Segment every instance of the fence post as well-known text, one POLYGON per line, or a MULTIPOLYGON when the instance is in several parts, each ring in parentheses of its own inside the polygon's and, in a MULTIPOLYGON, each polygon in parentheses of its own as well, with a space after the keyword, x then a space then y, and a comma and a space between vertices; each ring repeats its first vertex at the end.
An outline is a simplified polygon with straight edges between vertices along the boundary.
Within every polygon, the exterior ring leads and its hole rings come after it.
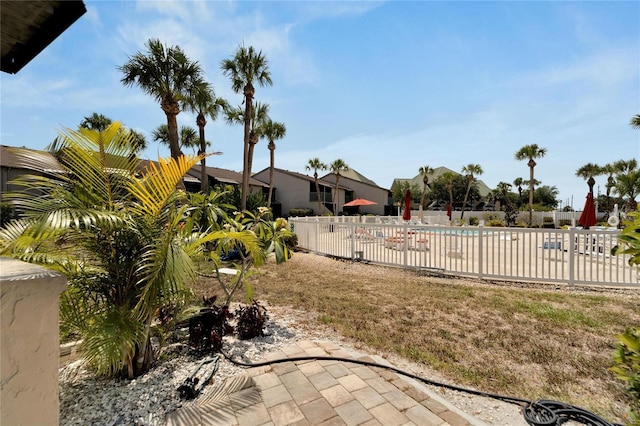
POLYGON ((479 270, 478 268, 479 274, 479 278, 482 279, 483 277, 483 243, 483 234, 484 226, 480 225, 479 227, 478 225, 478 244, 479 248, 478 253, 478 262, 479 270))
POLYGON ((575 253, 576 239, 576 232, 575 228, 569 228, 569 260, 568 264, 569 268, 569 281, 568 283, 570 287, 573 287, 575 283, 575 278, 576 258, 575 253))
POLYGON ((350 222, 347 224, 351 236, 350 241, 351 239, 351 260, 353 261, 355 258, 355 246, 356 242, 355 240, 355 236, 357 229, 356 223, 354 222, 350 222))
POLYGON ((408 224, 404 223, 403 227, 404 233, 404 251, 403 249, 404 254, 403 263, 406 268, 408 265, 408 260, 409 254, 408 256, 409 244, 409 233, 408 224))

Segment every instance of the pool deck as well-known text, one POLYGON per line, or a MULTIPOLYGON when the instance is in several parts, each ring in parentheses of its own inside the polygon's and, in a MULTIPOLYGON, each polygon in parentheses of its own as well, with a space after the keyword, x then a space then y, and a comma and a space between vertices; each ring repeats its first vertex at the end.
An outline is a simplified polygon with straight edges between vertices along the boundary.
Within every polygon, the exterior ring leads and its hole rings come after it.
MULTIPOLYGON (((167 415, 167 426, 230 425, 248 426, 253 425, 362 425, 481 426, 485 423, 458 409, 420 382, 397 374, 387 369, 334 360, 307 360, 278 363, 262 367, 249 368, 245 373, 228 379, 214 386, 210 386, 198 399, 167 415)), ((345 358, 389 365, 387 361, 375 356, 363 355, 343 348, 331 342, 321 343, 302 341, 268 356, 268 360, 308 356, 345 358)))

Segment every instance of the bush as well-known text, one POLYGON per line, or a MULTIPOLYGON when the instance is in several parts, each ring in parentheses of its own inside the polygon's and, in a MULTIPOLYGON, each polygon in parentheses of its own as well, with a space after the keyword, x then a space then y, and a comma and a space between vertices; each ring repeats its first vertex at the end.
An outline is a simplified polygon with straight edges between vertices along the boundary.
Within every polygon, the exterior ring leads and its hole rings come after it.
POLYGON ((469 218, 469 224, 472 226, 478 226, 479 224, 479 219, 477 217, 473 216, 469 218))
POLYGON ((294 217, 299 216, 310 216, 314 213, 313 209, 309 208, 293 208, 291 209, 290 210, 289 215, 294 217))
POLYGON ((264 335, 263 329, 268 317, 266 308, 254 300, 251 305, 241 305, 236 311, 237 324, 236 329, 239 339, 245 340, 264 335))
POLYGON ((613 356, 614 366, 610 368, 616 375, 617 378, 625 382, 626 390, 632 401, 630 405, 631 424, 640 424, 640 327, 632 327, 627 329, 625 333, 617 336, 618 342, 618 346, 613 356))
POLYGON ((494 227, 504 227, 505 225, 504 221, 496 219, 492 219, 487 222, 487 226, 494 227))
POLYGON ((234 317, 229 311, 228 306, 215 306, 215 297, 204 301, 205 307, 203 308, 189 320, 189 346, 194 350, 200 353, 218 352, 222 349, 223 337, 233 332, 233 328, 228 322, 234 317))
POLYGON ((497 214, 493 213, 484 213, 483 216, 483 220, 484 218, 485 222, 489 222, 493 220, 499 220, 499 216, 497 214))
POLYGON ((566 226, 572 226, 572 220, 565 219, 561 219, 560 221, 559 219, 559 225, 562 229, 563 228, 566 226))

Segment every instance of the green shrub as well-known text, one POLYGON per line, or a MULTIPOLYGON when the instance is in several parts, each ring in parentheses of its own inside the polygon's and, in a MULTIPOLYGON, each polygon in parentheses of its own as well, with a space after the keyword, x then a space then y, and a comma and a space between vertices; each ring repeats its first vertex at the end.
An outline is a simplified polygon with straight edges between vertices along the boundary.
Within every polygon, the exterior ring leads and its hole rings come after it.
POLYGON ((487 222, 487 226, 496 227, 504 227, 505 225, 504 221, 497 219, 492 219, 487 222))
POLYGON ((562 229, 563 228, 566 226, 572 226, 572 220, 565 219, 561 219, 560 221, 559 219, 559 225, 562 229))
POLYGON ((314 213, 313 209, 309 208, 291 208, 289 214, 291 217, 302 216, 310 216, 314 213))
POLYGON ((618 346, 614 353, 613 358, 614 366, 610 368, 616 375, 617 378, 625 382, 626 390, 631 399, 630 410, 631 420, 631 424, 640 424, 640 327, 630 327, 624 333, 617 336, 618 342, 618 346))
POLYGON ((479 219, 477 217, 473 216, 469 218, 469 224, 472 226, 478 226, 479 222, 479 219))
POLYGON ((483 219, 487 222, 494 220, 498 220, 499 218, 499 216, 497 214, 493 213, 484 213, 483 215, 483 219))

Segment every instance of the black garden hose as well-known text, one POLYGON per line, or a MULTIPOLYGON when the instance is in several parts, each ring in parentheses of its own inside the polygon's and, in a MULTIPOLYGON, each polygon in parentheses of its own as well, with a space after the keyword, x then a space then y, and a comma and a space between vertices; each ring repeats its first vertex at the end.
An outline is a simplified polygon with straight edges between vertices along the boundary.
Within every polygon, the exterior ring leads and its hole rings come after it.
POLYGON ((221 350, 222 355, 230 362, 239 366, 252 368, 287 362, 318 360, 319 361, 335 361, 346 362, 371 367, 382 368, 419 381, 429 385, 499 400, 521 406, 525 420, 530 426, 545 426, 560 425, 570 420, 589 426, 623 426, 616 423, 610 423, 595 414, 576 406, 556 401, 546 400, 533 401, 519 398, 484 392, 443 383, 424 378, 391 366, 366 361, 330 356, 306 356, 278 359, 255 363, 247 363, 235 360, 221 350))

